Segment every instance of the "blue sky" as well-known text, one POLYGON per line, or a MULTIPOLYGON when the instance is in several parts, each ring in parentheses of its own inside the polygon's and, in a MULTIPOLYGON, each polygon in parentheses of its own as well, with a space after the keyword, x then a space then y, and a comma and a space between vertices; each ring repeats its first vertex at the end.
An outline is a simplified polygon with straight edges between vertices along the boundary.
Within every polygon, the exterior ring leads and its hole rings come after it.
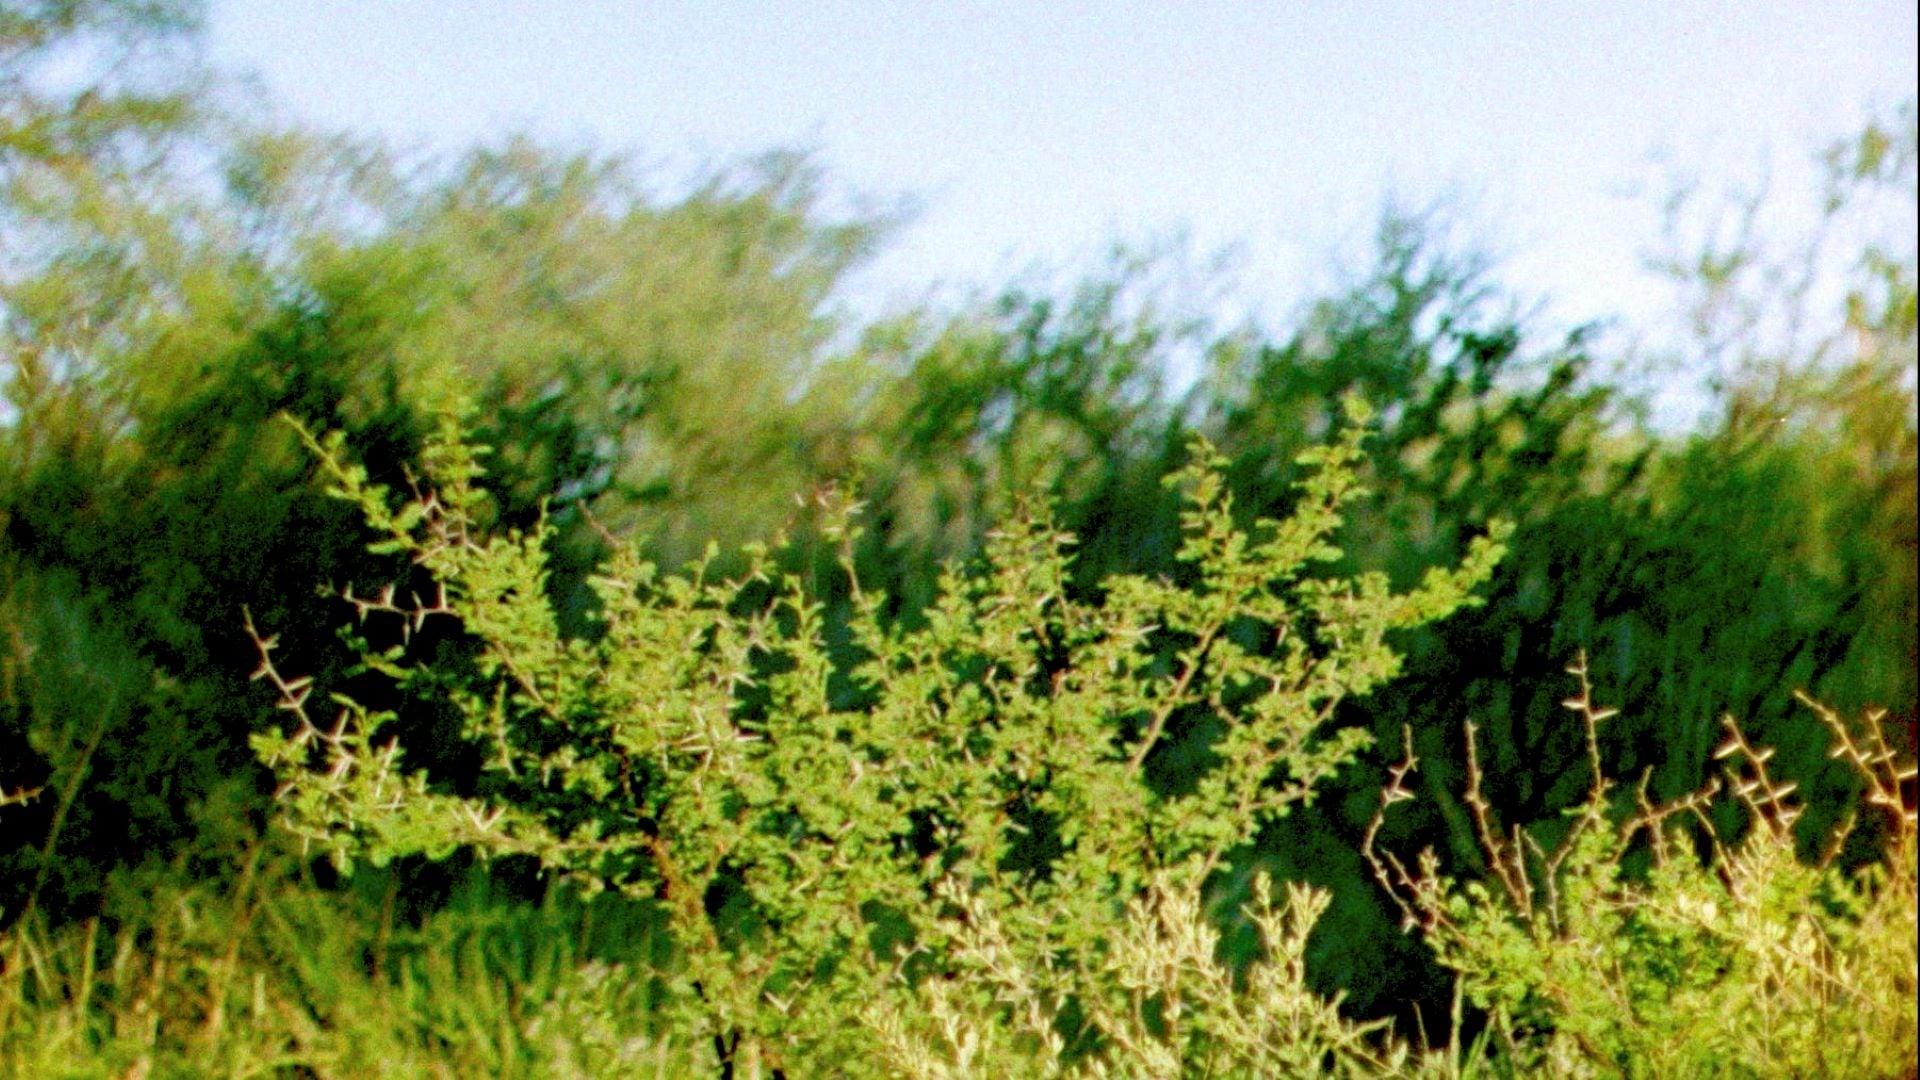
POLYGON ((1811 182, 1803 166, 1810 148, 1915 93, 1916 19, 1913 2, 1616 3, 1176 2, 614 2, 602 0, 214 0, 211 31, 217 60, 256 73, 275 102, 303 120, 445 148, 519 128, 566 142, 630 150, 670 171, 781 146, 811 146, 833 181, 856 192, 916 198, 920 213, 860 284, 875 294, 904 300, 931 281, 991 282, 1032 263, 1085 258, 1115 238, 1142 242, 1184 228, 1199 251, 1238 247, 1242 301, 1276 313, 1323 279, 1331 252, 1353 247, 1389 195, 1416 202, 1456 191, 1481 237, 1504 257, 1503 277, 1568 318, 1649 312, 1663 296, 1637 268, 1637 255, 1657 235, 1650 183, 1662 156, 1715 184, 1752 179, 1769 160, 1783 189, 1811 182))

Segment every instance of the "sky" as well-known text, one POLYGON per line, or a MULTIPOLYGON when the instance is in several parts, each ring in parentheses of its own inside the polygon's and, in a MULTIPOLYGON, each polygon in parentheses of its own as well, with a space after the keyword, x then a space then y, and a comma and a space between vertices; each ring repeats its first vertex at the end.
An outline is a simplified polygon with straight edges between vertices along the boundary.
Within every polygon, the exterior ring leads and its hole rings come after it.
POLYGON ((1473 238, 1500 257, 1500 278, 1568 322, 1650 313, 1667 296, 1639 266, 1658 233, 1656 198, 1672 168, 1724 187, 1753 181, 1769 166, 1777 190, 1811 189, 1810 152, 1916 93, 1916 11, 1912 1, 1718 3, 1428 2, 981 2, 478 0, 213 0, 210 31, 216 61, 255 74, 271 101, 303 121, 449 150, 518 129, 565 143, 631 152, 667 172, 784 147, 805 147, 842 192, 914 202, 917 212, 857 284, 874 296, 907 303, 935 282, 988 285, 1035 265, 1076 264, 1120 241, 1141 245, 1183 234, 1194 253, 1235 252, 1236 304, 1274 316, 1322 282, 1332 257, 1356 251, 1385 203, 1454 198, 1473 238))

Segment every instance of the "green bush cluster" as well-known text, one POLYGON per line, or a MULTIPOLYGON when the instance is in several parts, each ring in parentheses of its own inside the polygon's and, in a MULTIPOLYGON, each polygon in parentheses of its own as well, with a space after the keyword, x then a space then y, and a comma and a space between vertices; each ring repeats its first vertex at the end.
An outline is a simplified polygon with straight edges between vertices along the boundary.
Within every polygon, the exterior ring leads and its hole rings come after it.
MULTIPOLYGON (((362 663, 416 694, 449 700, 484 767, 464 792, 415 767, 390 729, 399 717, 336 694, 337 718, 310 709, 311 681, 282 675, 263 641, 263 669, 294 724, 254 736, 255 749, 283 780, 279 801, 291 829, 341 866, 472 846, 490 854, 528 856, 576 881, 654 899, 666 910, 678 952, 667 1004, 680 1034, 714 1043, 729 1068, 757 1063, 806 1075, 881 1068, 885 1058, 855 1019, 929 985, 977 983, 962 996, 1049 1017, 1033 1035, 1052 1056, 1148 1058, 1240 1073, 1365 1055, 1356 1036, 1269 1052, 1261 1050, 1298 1002, 1257 999, 1255 1027, 1226 1042, 1201 1004, 1233 981, 1219 970, 1186 1001, 1109 932, 1129 909, 1144 930, 1191 934, 1205 885, 1266 821, 1282 817, 1365 746, 1365 732, 1326 728, 1334 708, 1396 674, 1386 634, 1450 614, 1492 571, 1506 528, 1474 544, 1459 569, 1431 571, 1415 591, 1393 592, 1384 574, 1324 580, 1303 573, 1340 555, 1331 538, 1357 487, 1358 433, 1312 455, 1299 506, 1290 518, 1237 528, 1211 451, 1170 480, 1188 491, 1181 554, 1194 572, 1190 585, 1133 575, 1106 578, 1092 601, 1068 590, 1070 538, 1036 513, 997 530, 975 572, 947 571, 934 602, 912 623, 882 619, 886 599, 852 582, 851 665, 832 658, 819 603, 760 554, 740 579, 661 575, 629 547, 592 581, 600 604, 588 636, 564 634, 544 585, 546 529, 488 535, 474 452, 453 441, 430 446, 422 496, 397 506, 333 445, 319 447, 336 493, 355 502, 390 550, 419 567, 411 599, 354 600, 364 619, 401 619, 403 635, 448 617, 479 642, 471 676, 411 660, 405 644, 366 653, 362 663), (1216 728, 1176 788, 1151 783, 1177 724, 1216 728)), ((1317 902, 1303 892, 1255 917, 1298 945, 1317 902)), ((1315 1039, 1346 1027, 1325 1003, 1297 1021, 1315 1039)), ((901 1048, 914 1046, 914 1006, 895 1006, 888 1031, 901 1048)), ((850 574, 857 524, 836 522, 850 574)), ((1136 949, 1180 947, 1149 936, 1136 949)))

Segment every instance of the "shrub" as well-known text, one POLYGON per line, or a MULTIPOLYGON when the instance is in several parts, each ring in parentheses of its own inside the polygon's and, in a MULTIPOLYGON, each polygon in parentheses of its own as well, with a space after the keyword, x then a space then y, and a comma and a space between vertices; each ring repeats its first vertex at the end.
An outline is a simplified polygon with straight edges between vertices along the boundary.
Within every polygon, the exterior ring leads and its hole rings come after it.
MULTIPOLYGON (((1468 802, 1486 857, 1487 880, 1455 881, 1443 875, 1431 850, 1410 867, 1374 845, 1385 819, 1377 816, 1365 848, 1380 882, 1460 981, 1464 994, 1487 1013, 1492 1051, 1508 1069, 1554 1076, 1910 1076, 1916 1059, 1916 818, 1902 794, 1916 774, 1887 745, 1878 710, 1856 724, 1803 696, 1831 737, 1831 756, 1849 765, 1864 788, 1862 829, 1884 844, 1884 859, 1849 872, 1834 864, 1855 823, 1835 826, 1819 863, 1797 859, 1794 825, 1806 809, 1792 784, 1767 768, 1773 751, 1756 748, 1729 717, 1718 757, 1729 763, 1725 779, 1676 802, 1655 805, 1644 780, 1628 799, 1601 775, 1596 727, 1615 713, 1592 704, 1584 658, 1572 668, 1581 692, 1564 703, 1583 721, 1592 772, 1588 797, 1561 822, 1502 829, 1483 798, 1474 729, 1468 725, 1468 802)), ((1411 797, 1402 784, 1417 762, 1409 755, 1393 773, 1386 803, 1411 797)))
MULTIPOLYGON (((456 709, 463 741, 485 762, 476 779, 435 777, 399 736, 401 713, 335 694, 336 719, 314 717, 310 682, 275 669, 272 638, 255 638, 290 724, 255 736, 256 751, 281 777, 284 822, 341 867, 469 847, 487 856, 527 856, 567 879, 657 901, 678 945, 661 1010, 673 1030, 710 1042, 724 1070, 817 1072, 862 1063, 931 1072, 981 1056, 1130 1074, 1201 1061, 1234 1072, 1381 1064, 1378 1041, 1303 989, 1299 949, 1322 900, 1302 891, 1253 911, 1273 955, 1245 977, 1213 961, 1205 891, 1265 822, 1286 815, 1366 745, 1364 732, 1323 730, 1334 707, 1392 677, 1400 665, 1385 636, 1461 608, 1501 555, 1504 527, 1474 542, 1459 568, 1431 570, 1413 592, 1394 593, 1381 573, 1329 581, 1306 571, 1340 556, 1331 538, 1356 497, 1362 405, 1340 443, 1310 452, 1301 500, 1290 518, 1236 529, 1218 458, 1204 447, 1170 482, 1185 489, 1183 582, 1117 575, 1086 597, 1068 587, 1072 539, 1031 510, 995 533, 977 567, 947 569, 933 604, 912 625, 883 618, 884 599, 850 581, 852 664, 832 660, 821 604, 758 547, 738 579, 664 575, 621 546, 593 583, 600 606, 591 635, 564 636, 545 587, 547 529, 489 532, 477 452, 450 425, 425 456, 427 485, 399 504, 346 458, 342 439, 311 440, 339 496, 356 504, 380 538, 375 551, 410 555, 424 578, 352 600, 366 635, 380 618, 398 627, 399 644, 379 649, 362 637, 363 671, 392 678, 403 694, 456 709), (457 619, 479 650, 471 671, 409 654, 410 636, 431 619, 457 619), (1176 731, 1209 733, 1174 788, 1156 785, 1176 731)), ((856 506, 822 496, 852 575, 856 506)))

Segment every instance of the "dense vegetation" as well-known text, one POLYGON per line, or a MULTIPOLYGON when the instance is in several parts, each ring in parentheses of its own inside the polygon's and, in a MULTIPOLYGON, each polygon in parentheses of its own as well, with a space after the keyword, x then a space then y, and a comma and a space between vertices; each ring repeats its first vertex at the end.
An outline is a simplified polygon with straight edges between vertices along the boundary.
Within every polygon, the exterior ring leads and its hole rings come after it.
POLYGON ((1388 215, 1370 268, 1278 329, 1182 320, 1145 261, 1122 261, 1070 288, 1020 284, 956 305, 856 319, 841 282, 887 234, 884 217, 842 216, 805 160, 775 154, 662 194, 626 163, 511 141, 425 162, 242 108, 195 58, 195 10, 172 2, 0 0, 0 1072, 37 1076, 183 1072, 908 1075, 1434 1073, 1898 1075, 1914 1061, 1916 588, 1915 113, 1911 104, 1827 149, 1828 189, 1806 248, 1677 229, 1671 269, 1686 320, 1663 386, 1701 373, 1697 418, 1655 422, 1615 334, 1543 335, 1472 256, 1441 245, 1429 215, 1388 215))

